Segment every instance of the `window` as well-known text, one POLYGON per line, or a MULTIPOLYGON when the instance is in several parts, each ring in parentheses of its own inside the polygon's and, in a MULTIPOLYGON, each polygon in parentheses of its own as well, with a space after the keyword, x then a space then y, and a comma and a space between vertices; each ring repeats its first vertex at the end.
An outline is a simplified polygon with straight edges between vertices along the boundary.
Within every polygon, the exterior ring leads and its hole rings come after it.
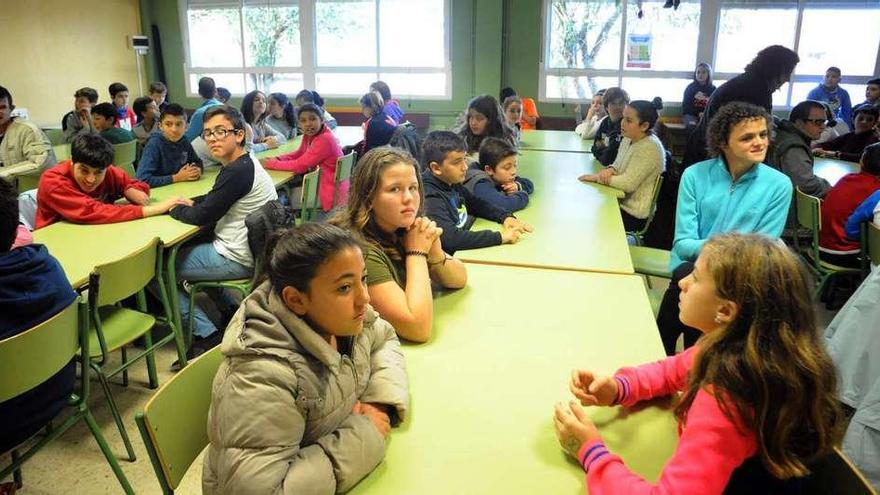
POLYGON ((448 0, 180 0, 181 20, 185 40, 188 92, 194 96, 199 77, 210 76, 237 96, 255 90, 293 94, 304 88, 316 89, 326 96, 359 96, 366 92, 370 83, 378 79, 387 81, 397 96, 451 99, 451 70, 448 55, 448 0))

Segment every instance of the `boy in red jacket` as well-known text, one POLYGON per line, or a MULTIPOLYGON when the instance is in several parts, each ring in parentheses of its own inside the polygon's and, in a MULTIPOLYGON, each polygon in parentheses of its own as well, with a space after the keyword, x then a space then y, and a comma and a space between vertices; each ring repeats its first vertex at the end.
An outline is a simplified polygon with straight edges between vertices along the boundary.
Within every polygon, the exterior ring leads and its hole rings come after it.
POLYGON ((171 198, 153 205, 149 204, 149 186, 126 175, 124 171, 112 165, 113 149, 110 143, 94 132, 76 136, 71 145, 71 160, 65 161, 46 171, 41 177, 37 193, 36 229, 41 228, 61 220, 87 224, 101 224, 127 221, 166 213, 172 206, 181 202, 181 198, 171 198), (130 204, 114 204, 121 197, 126 198, 130 204))

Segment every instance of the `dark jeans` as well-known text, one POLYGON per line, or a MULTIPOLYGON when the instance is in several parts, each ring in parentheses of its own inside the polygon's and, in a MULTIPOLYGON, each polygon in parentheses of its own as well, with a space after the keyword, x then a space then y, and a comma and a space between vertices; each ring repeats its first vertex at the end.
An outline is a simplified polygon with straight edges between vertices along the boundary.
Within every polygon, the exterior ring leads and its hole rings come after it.
POLYGON ((679 335, 684 334, 684 348, 686 349, 694 345, 701 334, 699 330, 686 326, 680 321, 678 304, 680 292, 678 282, 689 275, 694 270, 694 264, 690 262, 684 262, 673 271, 669 287, 665 293, 658 312, 657 323, 664 348, 669 357, 675 354, 675 345, 679 335))
POLYGON ((820 259, 828 263, 831 263, 840 266, 851 268, 861 268, 861 261, 858 253, 846 254, 836 254, 825 252, 820 250, 819 255, 820 259))
POLYGON ((640 219, 633 216, 629 214, 625 211, 621 209, 620 211, 625 229, 625 231, 629 232, 641 230, 645 226, 647 219, 640 219))

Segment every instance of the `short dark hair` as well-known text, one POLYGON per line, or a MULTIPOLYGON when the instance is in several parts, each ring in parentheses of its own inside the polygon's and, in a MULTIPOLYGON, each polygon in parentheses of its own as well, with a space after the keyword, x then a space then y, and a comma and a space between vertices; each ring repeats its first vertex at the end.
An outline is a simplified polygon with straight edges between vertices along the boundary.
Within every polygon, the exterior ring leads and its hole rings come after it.
POLYGON ((139 120, 143 118, 142 114, 146 111, 147 107, 153 100, 148 96, 144 96, 136 98, 132 105, 132 109, 139 120))
POLYGON ((621 88, 617 87, 612 87, 606 89, 602 97, 602 101, 603 107, 606 107, 611 103, 615 101, 622 100, 626 103, 630 103, 630 98, 627 92, 621 88))
POLYGON ((123 83, 115 82, 109 85, 108 91, 111 96, 111 98, 116 96, 120 92, 124 92, 122 91, 128 92, 129 90, 123 83))
POLYGON ((868 80, 866 83, 866 85, 876 85, 880 86, 880 78, 873 78, 875 79, 868 80))
POLYGON ((726 145, 735 126, 744 121, 762 119, 766 122, 768 132, 772 132, 772 122, 769 113, 762 107, 748 103, 740 102, 732 102, 722 106, 711 119, 708 125, 706 134, 708 155, 715 157, 722 154, 722 146, 726 145))
POLYGON ((0 87, 0 99, 7 99, 7 101, 10 107, 14 106, 13 105, 13 99, 11 94, 5 87, 1 86, 0 87))
POLYGON ((506 88, 502 88, 499 94, 499 102, 503 102, 508 98, 512 96, 517 96, 517 93, 513 88, 509 87, 504 87, 506 88))
POLYGON ((467 152, 467 146, 463 138, 451 131, 438 131, 429 132, 426 136, 422 146, 422 155, 424 169, 429 171, 431 162, 442 163, 449 152, 467 152))
POLYGON ((149 89, 149 94, 163 93, 167 93, 167 87, 163 82, 159 81, 155 81, 150 84, 149 89))
POLYGON ((113 147, 111 143, 96 133, 90 132, 91 133, 78 134, 73 140, 71 144, 71 159, 73 163, 80 163, 94 168, 103 169, 112 164, 114 157, 113 147))
POLYGON ((213 98, 216 92, 216 87, 214 79, 210 77, 201 77, 198 82, 198 91, 199 95, 206 99, 213 98))
POLYGON ((789 116, 789 121, 793 123, 799 121, 806 121, 809 117, 810 111, 813 109, 820 109, 827 112, 827 108, 824 103, 814 100, 805 100, 795 105, 791 110, 789 116))
POLYGON ((91 113, 100 115, 107 119, 111 119, 115 122, 118 118, 118 114, 115 106, 111 103, 107 102, 103 102, 96 105, 91 109, 91 113))
POLYGON ((663 103, 661 97, 655 97, 652 101, 638 100, 632 101, 627 105, 635 111, 639 120, 639 124, 647 121, 648 125, 647 133, 650 134, 656 123, 659 117, 658 111, 663 108, 663 103))
POLYGON ((218 98, 225 103, 226 102, 231 98, 231 92, 226 88, 222 87, 218 87, 216 90, 218 98))
POLYGON ((826 68, 826 72, 835 72, 838 76, 842 73, 840 68, 833 66, 832 66, 827 69, 826 68))
POLYGON ((324 121, 324 117, 322 109, 314 103, 306 103, 302 105, 297 109, 297 116, 304 112, 308 112, 317 115, 322 122, 324 121))
POLYGON ((780 45, 771 45, 759 51, 753 60, 744 69, 745 72, 764 79, 770 80, 789 75, 800 61, 798 54, 790 49, 780 45))
POLYGON ((320 107, 324 108, 325 100, 321 95, 315 91, 304 89, 296 94, 295 100, 302 100, 305 102, 309 102, 314 103, 320 107))
POLYGON ((12 183, 0 178, 0 252, 6 252, 10 250, 15 240, 19 221, 18 192, 12 183))
POLYGON ((182 117, 185 123, 187 119, 186 113, 181 105, 176 103, 169 103, 161 112, 159 118, 160 123, 166 116, 182 117))
POLYGON ((390 88, 386 82, 379 80, 377 80, 370 85, 369 89, 372 91, 377 91, 382 97, 384 101, 391 100, 391 93, 390 88))
POLYGON ((864 148, 860 160, 861 166, 863 171, 876 176, 880 176, 880 143, 874 143, 864 148))
POLYGON ((83 87, 76 91, 73 98, 78 98, 83 97, 87 98, 89 102, 93 104, 97 103, 98 98, 98 94, 96 90, 92 88, 88 87, 83 87))
MULTIPOLYGON (((205 123, 212 118, 216 116, 223 116, 232 124, 233 129, 245 131, 246 127, 244 116, 242 114, 238 109, 228 105, 216 105, 211 107, 205 112, 203 122, 205 123)), ((245 137, 240 145, 243 147, 247 138, 245 137)))
POLYGON ((856 106, 853 110, 853 120, 855 120, 856 116, 863 113, 874 117, 875 121, 876 120, 880 119, 880 108, 873 105, 867 104, 861 104, 856 106))
POLYGON ((487 136, 482 142, 479 149, 479 164, 483 167, 489 167, 494 170, 497 165, 503 160, 508 157, 517 155, 517 150, 509 141, 487 136))

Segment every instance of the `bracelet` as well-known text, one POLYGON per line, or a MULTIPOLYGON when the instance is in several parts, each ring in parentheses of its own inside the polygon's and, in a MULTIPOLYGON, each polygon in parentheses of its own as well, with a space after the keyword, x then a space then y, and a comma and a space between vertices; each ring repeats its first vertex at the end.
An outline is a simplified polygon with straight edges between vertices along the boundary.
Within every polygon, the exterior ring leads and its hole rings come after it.
POLYGON ((424 257, 427 261, 428 257, 428 253, 426 252, 414 250, 412 251, 406 251, 405 254, 407 257, 412 256, 420 256, 424 257))

